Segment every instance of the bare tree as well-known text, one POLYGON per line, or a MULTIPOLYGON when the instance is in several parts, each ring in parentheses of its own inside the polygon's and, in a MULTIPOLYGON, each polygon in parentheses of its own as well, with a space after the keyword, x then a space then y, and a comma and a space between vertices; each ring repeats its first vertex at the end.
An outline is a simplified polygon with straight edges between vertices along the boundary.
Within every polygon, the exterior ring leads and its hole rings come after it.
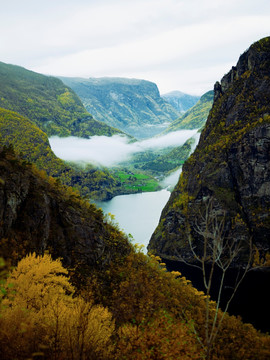
POLYGON ((219 331, 225 315, 236 292, 249 269, 252 267, 252 257, 253 251, 251 238, 247 241, 244 240, 240 241, 228 236, 227 238, 225 229, 226 217, 226 211, 216 210, 214 206, 214 199, 209 197, 205 203, 205 209, 199 212, 193 228, 197 236, 200 240, 194 241, 189 230, 188 237, 188 246, 192 255, 193 259, 189 260, 177 252, 178 259, 186 264, 199 268, 202 272, 204 286, 206 295, 205 299, 206 303, 205 324, 205 339, 204 348, 207 359, 211 359, 211 355, 216 338, 219 331), (245 251, 245 262, 241 261, 241 266, 238 270, 230 296, 225 302, 224 311, 221 316, 218 316, 223 294, 226 274, 245 251), (212 288, 214 275, 218 268, 220 275, 218 290, 214 315, 212 313, 212 309, 210 302, 210 292, 212 288))

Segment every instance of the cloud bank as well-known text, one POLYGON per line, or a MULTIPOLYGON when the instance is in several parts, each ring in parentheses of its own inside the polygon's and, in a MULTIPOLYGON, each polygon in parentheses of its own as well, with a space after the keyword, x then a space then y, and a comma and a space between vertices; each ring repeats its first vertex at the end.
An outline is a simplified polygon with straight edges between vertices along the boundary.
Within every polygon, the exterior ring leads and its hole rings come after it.
POLYGON ((129 143, 129 139, 125 136, 115 135, 111 137, 101 136, 94 136, 89 139, 84 139, 76 137, 72 137, 62 138, 54 136, 49 139, 51 147, 56 156, 64 160, 77 162, 90 163, 107 167, 111 167, 129 159, 133 154, 145 151, 145 150, 165 148, 171 146, 182 146, 188 138, 196 135, 197 130, 182 130, 176 132, 170 133, 163 136, 135 142, 136 143, 129 143))

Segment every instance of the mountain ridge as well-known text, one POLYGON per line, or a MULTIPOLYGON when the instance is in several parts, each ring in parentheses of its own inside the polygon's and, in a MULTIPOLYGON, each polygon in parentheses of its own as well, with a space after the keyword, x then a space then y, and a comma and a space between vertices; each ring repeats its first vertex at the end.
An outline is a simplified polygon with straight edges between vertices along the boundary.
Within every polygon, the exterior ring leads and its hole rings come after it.
POLYGON ((163 130, 167 124, 171 122, 179 116, 179 112, 172 107, 169 103, 162 99, 156 84, 146 80, 122 78, 91 78, 87 79, 81 78, 75 78, 59 77, 62 81, 74 90, 81 99, 86 108, 97 120, 102 121, 109 125, 116 127, 125 132, 137 138, 143 138, 155 135, 163 130))
POLYGON ((70 135, 82 137, 87 137, 95 135, 106 135, 110 136, 122 132, 94 119, 92 115, 87 112, 78 96, 59 79, 51 76, 47 76, 31 71, 19 66, 7 64, 0 62, 0 107, 16 112, 28 118, 38 126, 38 127, 49 135, 69 136, 70 135))

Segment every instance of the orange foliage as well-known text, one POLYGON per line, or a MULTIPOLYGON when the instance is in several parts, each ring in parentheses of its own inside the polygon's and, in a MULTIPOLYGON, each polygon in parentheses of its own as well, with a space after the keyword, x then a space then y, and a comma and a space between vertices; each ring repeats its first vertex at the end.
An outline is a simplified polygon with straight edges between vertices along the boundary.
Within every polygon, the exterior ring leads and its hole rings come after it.
POLYGON ((17 267, 11 273, 5 285, 5 294, 2 300, 0 311, 0 338, 1 360, 20 359, 27 359, 37 352, 49 359, 57 359, 61 360, 106 358, 112 350, 111 337, 114 331, 114 322, 109 311, 103 307, 95 305, 80 298, 72 296, 74 290, 67 276, 67 270, 62 267, 60 260, 53 261, 49 255, 39 256, 32 254, 20 261, 17 267))
POLYGON ((157 360, 173 360, 177 359, 186 360, 197 360, 202 359, 203 355, 195 336, 191 332, 187 325, 182 322, 176 321, 165 312, 162 312, 152 320, 146 323, 143 323, 137 326, 128 324, 123 326, 119 329, 119 337, 120 337, 116 354, 116 359, 157 360))

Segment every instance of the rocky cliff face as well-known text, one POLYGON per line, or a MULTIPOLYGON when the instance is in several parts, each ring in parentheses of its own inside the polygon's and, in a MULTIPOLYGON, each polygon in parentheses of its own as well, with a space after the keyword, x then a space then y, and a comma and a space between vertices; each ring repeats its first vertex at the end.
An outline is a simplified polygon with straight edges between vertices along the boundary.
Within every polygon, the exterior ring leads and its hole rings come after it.
POLYGON ((55 257, 62 257, 64 265, 74 267, 79 265, 92 267, 103 266, 114 258, 126 254, 130 251, 129 243, 120 232, 104 221, 102 212, 92 205, 84 201, 69 189, 65 189, 52 179, 47 179, 31 165, 18 159, 8 150, 0 146, 0 255, 6 259, 11 258, 18 260, 21 256, 34 251, 40 254, 47 250, 55 257))
POLYGON ((81 99, 86 108, 97 120, 102 121, 109 125, 117 128, 135 137, 140 138, 150 137, 159 133, 171 122, 179 117, 179 112, 161 97, 156 84, 145 80, 120 78, 92 78, 88 79, 76 78, 65 78, 61 77, 62 81, 73 89, 81 99))
MULTIPOLYGON (((202 215, 210 198, 213 205, 213 211, 218 215, 225 214, 224 232, 227 238, 233 238, 237 242, 243 242, 251 239, 258 249, 263 258, 270 247, 270 96, 270 38, 268 37, 252 45, 239 59, 237 64, 214 88, 214 102, 205 127, 196 150, 183 167, 182 175, 163 212, 158 226, 150 241, 149 249, 166 258, 174 256, 178 253, 190 259, 191 255, 186 244, 187 234, 191 234, 194 244, 199 247, 201 236, 197 233, 198 226, 202 226, 202 215)), ((241 265, 240 258, 237 265, 241 265)))

